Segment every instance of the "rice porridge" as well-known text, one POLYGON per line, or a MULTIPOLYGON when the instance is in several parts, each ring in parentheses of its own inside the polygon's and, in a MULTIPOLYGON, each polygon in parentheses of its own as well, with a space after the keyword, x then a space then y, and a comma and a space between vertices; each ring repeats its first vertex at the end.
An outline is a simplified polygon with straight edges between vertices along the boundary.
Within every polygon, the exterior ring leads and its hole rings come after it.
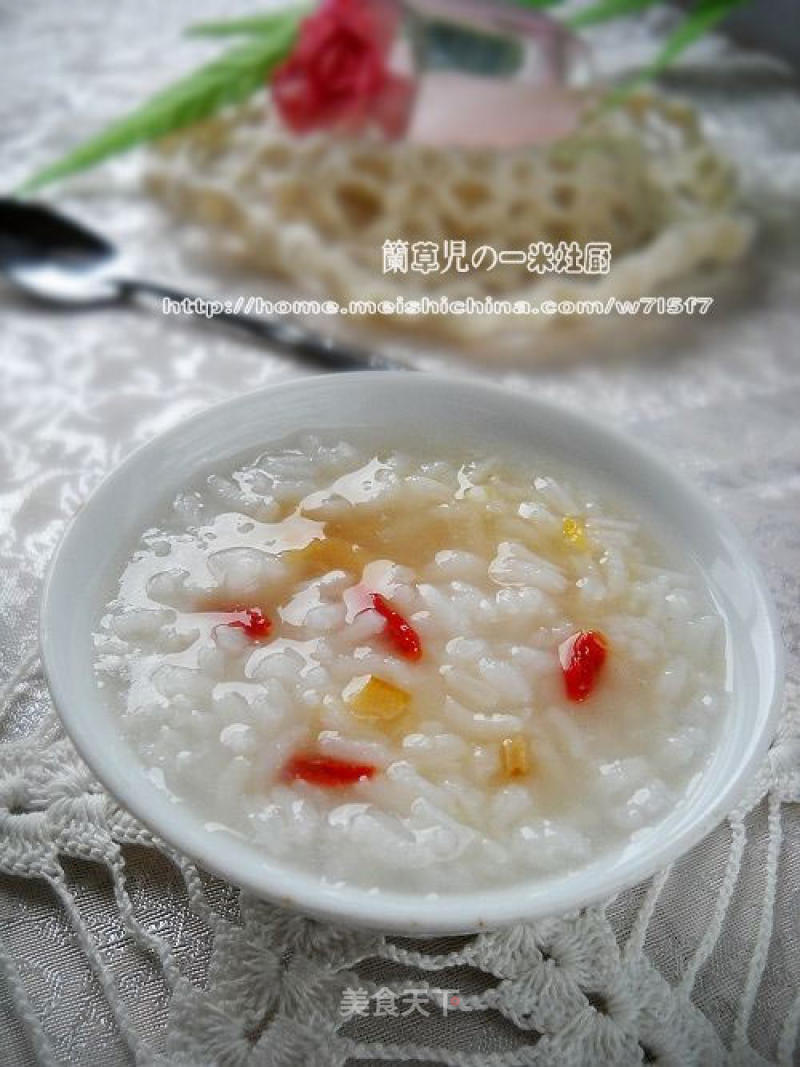
POLYGON ((601 487, 540 457, 521 463, 467 453, 378 452, 355 443, 304 437, 285 443, 230 470, 199 478, 141 538, 94 633, 97 680, 155 785, 202 814, 209 827, 240 835, 269 854, 335 883, 430 892, 504 885, 576 869, 656 827, 694 785, 714 749, 726 708, 724 627, 691 561, 680 561, 664 536, 601 487))

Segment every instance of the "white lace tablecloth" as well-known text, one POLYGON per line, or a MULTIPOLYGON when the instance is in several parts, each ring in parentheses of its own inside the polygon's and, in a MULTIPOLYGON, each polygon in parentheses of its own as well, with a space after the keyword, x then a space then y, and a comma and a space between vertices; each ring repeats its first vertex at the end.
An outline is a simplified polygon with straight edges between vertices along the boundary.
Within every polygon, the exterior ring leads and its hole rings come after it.
MULTIPOLYGON (((68 518, 102 477, 135 445, 212 402, 304 371, 289 362, 202 326, 139 310, 68 314, 35 309, 0 289, 0 1060, 5 1064, 157 1064, 163 1067, 312 1067, 361 1062, 618 1067, 645 1062, 681 1067, 794 1063, 800 1022, 800 741, 797 644, 800 611, 800 93, 777 67, 708 46, 672 82, 702 107, 710 134, 741 166, 745 195, 762 223, 759 246, 708 320, 664 332, 641 351, 557 367, 495 371, 511 387, 596 413, 661 447, 750 538, 782 613, 789 655, 788 708, 775 745, 743 806, 692 852, 653 880, 585 913, 467 938, 416 943, 334 928, 244 897, 155 841, 98 788, 63 736, 44 687, 36 649, 37 604, 43 571, 68 518), (385 989, 386 1013, 344 1019, 344 991, 385 989), (404 1012, 408 990, 430 990, 429 1012, 404 1012), (457 989, 461 1001, 443 1016, 437 989, 457 989)), ((178 41, 183 23, 249 7, 245 3, 28 0, 0 7, 0 171, 9 185, 201 55, 205 46, 178 41)), ((135 186, 135 159, 55 191, 54 199, 108 230, 149 273, 220 291, 211 271, 179 262, 172 234, 135 186)), ((659 27, 659 14, 634 32, 600 37, 600 63, 636 60, 659 27)), ((453 374, 465 371, 452 357, 429 356, 453 374)))

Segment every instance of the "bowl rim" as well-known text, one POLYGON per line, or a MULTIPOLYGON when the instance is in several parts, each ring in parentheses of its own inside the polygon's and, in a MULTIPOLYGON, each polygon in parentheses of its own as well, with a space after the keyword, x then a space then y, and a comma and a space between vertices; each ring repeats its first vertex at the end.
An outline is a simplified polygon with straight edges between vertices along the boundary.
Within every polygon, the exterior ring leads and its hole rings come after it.
MULTIPOLYGON (((785 659, 779 617, 759 565, 730 519, 708 503, 698 488, 671 469, 659 453, 599 419, 504 386, 438 374, 411 375, 405 371, 350 371, 299 377, 236 396, 204 408, 132 450, 103 480, 70 518, 48 566, 40 599, 39 638, 44 674, 58 715, 75 748, 107 791, 156 836, 209 871, 259 897, 319 918, 346 924, 420 936, 464 933, 561 914, 607 900, 623 889, 642 882, 688 851, 743 800, 771 743, 782 707, 785 659), (70 686, 56 665, 54 631, 50 624, 56 587, 91 510, 101 506, 109 488, 139 469, 152 454, 179 441, 191 428, 247 405, 273 402, 284 393, 341 383, 343 388, 368 386, 377 381, 387 384, 417 382, 424 389, 455 391, 478 400, 482 397, 513 406, 526 406, 531 416, 543 411, 588 434, 626 450, 639 468, 646 469, 686 500, 745 566, 762 622, 771 640, 771 691, 758 694, 762 704, 769 700, 759 733, 736 772, 702 814, 680 832, 659 842, 651 851, 624 863, 624 877, 604 875, 602 859, 578 870, 575 875, 597 872, 592 887, 576 889, 569 874, 517 882, 498 888, 449 893, 373 891, 356 886, 327 884, 314 875, 286 866, 228 835, 220 836, 206 829, 189 807, 179 812, 155 786, 142 792, 115 778, 91 728, 92 713, 82 711, 71 699, 70 686)), ((138 762, 138 758, 120 734, 119 741, 130 761, 138 762)))

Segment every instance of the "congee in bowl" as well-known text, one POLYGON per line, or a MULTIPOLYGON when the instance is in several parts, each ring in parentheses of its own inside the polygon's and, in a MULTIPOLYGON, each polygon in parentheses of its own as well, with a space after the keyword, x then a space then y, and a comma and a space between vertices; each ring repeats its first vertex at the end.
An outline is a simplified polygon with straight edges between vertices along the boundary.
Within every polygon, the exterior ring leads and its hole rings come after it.
POLYGON ((224 829, 279 861, 334 885, 428 893, 493 889, 577 871, 658 830, 660 822, 691 794, 715 750, 728 710, 725 628, 698 567, 659 525, 596 474, 533 452, 528 456, 411 441, 406 446, 378 448, 361 434, 297 434, 197 476, 142 534, 95 623, 96 682, 155 787, 201 814, 208 830, 224 829))

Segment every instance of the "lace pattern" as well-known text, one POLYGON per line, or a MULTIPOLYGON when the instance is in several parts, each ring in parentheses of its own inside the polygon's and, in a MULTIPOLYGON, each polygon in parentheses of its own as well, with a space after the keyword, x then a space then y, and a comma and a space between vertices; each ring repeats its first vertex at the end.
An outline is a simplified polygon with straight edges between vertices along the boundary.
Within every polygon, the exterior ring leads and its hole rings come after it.
MULTIPOLYGON (((799 801, 796 766, 788 782, 783 764, 800 742, 799 724, 791 718, 746 800, 727 822, 726 861, 717 880, 709 923, 699 936, 677 982, 669 983, 645 948, 666 889, 702 859, 691 855, 632 894, 583 912, 465 938, 454 948, 330 926, 243 895, 216 899, 196 866, 154 838, 100 789, 48 714, 35 741, 8 742, 0 750, 0 868, 10 876, 43 880, 64 912, 106 1003, 121 1041, 138 1062, 178 1067, 200 1064, 295 1065, 414 1059, 446 1064, 506 1067, 597 1063, 722 1064, 728 1061, 721 1037, 691 997, 699 975, 718 948, 721 931, 732 904, 747 847, 747 819, 757 802, 765 798, 767 830, 766 860, 753 947, 733 1028, 733 1052, 752 1054, 747 1041, 748 1023, 767 961, 781 842, 781 804, 799 801), (514 1047, 490 1053, 449 1050, 447 1046, 391 1039, 365 1040, 342 1014, 346 989, 422 991, 429 996, 429 1018, 462 973, 481 977, 481 990, 464 994, 446 1016, 496 1013, 515 1026, 514 1047), (68 860, 102 865, 107 873, 115 928, 140 950, 140 965, 159 972, 169 1004, 161 1051, 137 1026, 130 991, 102 951, 66 870, 68 860), (168 878, 206 929, 211 947, 206 982, 194 982, 174 927, 144 919, 138 875, 129 874, 130 846, 159 850, 174 868, 168 878)), ((73 1062, 59 1058, 30 999, 19 964, 5 947, 0 956, 6 984, 40 1063, 73 1062)), ((785 1018, 780 1036, 778 1062, 790 1063, 800 1004, 798 996, 785 1018)), ((38 663, 34 658, 8 688, 6 710, 13 707, 15 695, 38 681, 38 663)), ((403 1032, 406 1016, 383 1018, 403 1032)))
MULTIPOLYGON (((635 297, 658 291, 702 266, 728 264, 744 255, 753 234, 750 220, 735 213, 732 169, 709 146, 690 107, 643 92, 621 109, 577 134, 575 144, 503 152, 455 151, 415 145, 351 142, 323 134, 299 140, 287 135, 265 95, 167 139, 149 169, 147 187, 208 243, 208 253, 286 277, 299 288, 348 302, 368 298, 383 303, 396 296, 501 297, 511 301, 606 299, 613 294, 635 297), (449 238, 467 240, 471 250, 486 240, 496 249, 526 249, 534 234, 556 244, 609 242, 614 257, 607 277, 538 276, 522 264, 492 271, 382 274, 381 249, 385 238, 435 241, 442 249, 449 238)), ((530 336, 564 326, 564 319, 473 314, 423 317, 420 328, 469 342, 510 333, 530 336)), ((410 328, 407 314, 382 315, 383 324, 410 328)), ((507 348, 530 357, 530 346, 507 348)))

